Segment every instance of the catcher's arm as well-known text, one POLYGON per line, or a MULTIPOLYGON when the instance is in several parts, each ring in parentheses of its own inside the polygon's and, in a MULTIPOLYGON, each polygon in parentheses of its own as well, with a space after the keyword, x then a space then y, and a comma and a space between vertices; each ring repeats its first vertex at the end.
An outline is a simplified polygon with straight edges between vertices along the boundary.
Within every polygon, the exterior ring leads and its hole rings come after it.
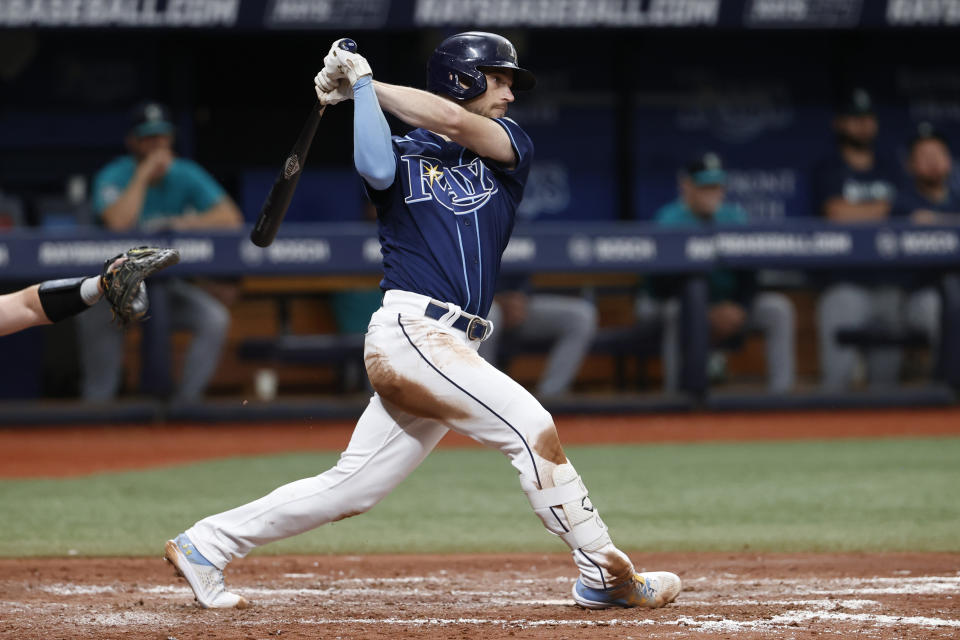
POLYGON ((144 278, 179 261, 179 254, 176 250, 147 247, 137 247, 106 261, 99 276, 51 280, 8 294, 0 295, 0 337, 34 326, 58 322, 86 310, 105 294, 113 309, 115 318, 122 325, 143 317, 147 310, 148 302, 144 278))
POLYGON ((24 289, 8 294, 0 295, 0 336, 7 335, 32 326, 51 323, 42 307, 38 293, 39 285, 33 285, 24 289))
POLYGON ((101 297, 102 293, 99 276, 46 281, 9 294, 0 296, 0 336, 10 334, 34 326, 53 323, 84 311, 101 297))

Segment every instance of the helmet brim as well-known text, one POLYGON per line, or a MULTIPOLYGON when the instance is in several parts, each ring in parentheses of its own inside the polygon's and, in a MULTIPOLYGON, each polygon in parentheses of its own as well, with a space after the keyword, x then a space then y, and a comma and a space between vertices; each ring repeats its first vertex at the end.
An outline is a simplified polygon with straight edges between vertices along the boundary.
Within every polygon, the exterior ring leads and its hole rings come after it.
POLYGON ((508 69, 513 71, 513 83, 511 89, 515 91, 524 91, 533 89, 536 84, 536 79, 533 73, 530 71, 508 63, 509 64, 491 65, 480 65, 476 68, 481 71, 488 69, 493 70, 504 70, 508 69))

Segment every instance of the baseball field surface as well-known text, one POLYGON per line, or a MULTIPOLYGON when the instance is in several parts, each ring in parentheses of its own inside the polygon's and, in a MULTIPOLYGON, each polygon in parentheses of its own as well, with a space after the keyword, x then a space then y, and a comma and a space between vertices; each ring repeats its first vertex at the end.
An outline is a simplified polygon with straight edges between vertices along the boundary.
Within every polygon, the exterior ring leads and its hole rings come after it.
POLYGON ((164 541, 204 516, 246 502, 288 481, 322 472, 332 464, 349 437, 351 424, 307 422, 262 425, 195 425, 8 429, 0 431, 0 638, 217 638, 670 638, 960 638, 960 410, 907 411, 588 417, 559 416, 556 421, 567 454, 585 479, 616 543, 629 551, 638 569, 674 571, 685 581, 678 601, 662 609, 586 611, 574 606, 570 593, 576 573, 563 544, 545 533, 516 485, 516 474, 500 455, 450 435, 416 472, 372 511, 260 549, 226 568, 227 585, 253 602, 252 609, 207 611, 197 607, 186 584, 160 558, 164 541))

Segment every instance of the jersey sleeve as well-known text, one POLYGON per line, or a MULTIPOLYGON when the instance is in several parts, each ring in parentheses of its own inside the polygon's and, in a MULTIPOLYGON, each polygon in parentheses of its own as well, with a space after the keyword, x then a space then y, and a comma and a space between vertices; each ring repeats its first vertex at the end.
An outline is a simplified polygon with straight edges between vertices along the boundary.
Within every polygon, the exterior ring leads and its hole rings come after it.
POLYGON ((126 187, 126 183, 121 181, 118 173, 112 164, 101 169, 95 176, 93 180, 92 192, 92 201, 91 203, 93 211, 97 216, 101 216, 106 208, 113 204, 122 194, 126 187))
POLYGON ((534 154, 534 146, 532 140, 518 124, 510 118, 502 117, 493 120, 503 127, 509 136, 516 160, 515 166, 509 170, 498 162, 488 159, 483 159, 495 172, 514 198, 519 201, 528 178, 534 154))
POLYGON ((224 190, 210 174, 197 163, 187 160, 182 160, 183 164, 182 169, 189 182, 188 196, 191 204, 198 212, 203 212, 208 210, 219 202, 226 194, 224 190))
POLYGON ((654 222, 659 226, 669 227, 684 226, 684 221, 682 215, 682 209, 675 200, 662 206, 654 213, 654 222))

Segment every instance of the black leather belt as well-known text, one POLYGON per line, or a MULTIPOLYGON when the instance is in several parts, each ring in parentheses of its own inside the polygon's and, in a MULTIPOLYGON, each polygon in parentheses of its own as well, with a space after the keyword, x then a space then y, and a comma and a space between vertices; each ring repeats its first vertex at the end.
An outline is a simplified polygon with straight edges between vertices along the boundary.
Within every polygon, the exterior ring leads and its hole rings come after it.
MULTIPOLYGON (((490 323, 482 318, 475 316, 471 317, 461 313, 457 317, 454 321, 452 326, 457 329, 463 331, 470 340, 484 340, 487 336, 490 330, 490 323)), ((433 319, 438 320, 449 313, 449 309, 443 305, 432 302, 430 302, 427 307, 424 315, 433 319)))

